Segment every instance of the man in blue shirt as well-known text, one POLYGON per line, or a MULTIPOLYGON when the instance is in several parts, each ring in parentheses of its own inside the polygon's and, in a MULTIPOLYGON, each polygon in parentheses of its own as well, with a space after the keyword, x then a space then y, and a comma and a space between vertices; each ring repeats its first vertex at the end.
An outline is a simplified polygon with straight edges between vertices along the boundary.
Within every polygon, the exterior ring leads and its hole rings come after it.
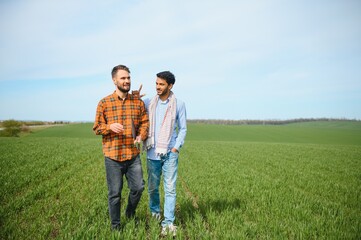
POLYGON ((148 112, 150 125, 148 137, 145 143, 147 150, 148 189, 149 197, 149 205, 152 216, 160 221, 160 205, 159 188, 161 176, 163 174, 163 181, 165 194, 164 205, 164 218, 162 222, 162 236, 166 235, 170 232, 174 237, 176 234, 176 228, 173 224, 175 219, 176 191, 176 184, 178 168, 178 158, 180 150, 184 142, 187 130, 186 121, 186 110, 184 102, 176 98, 174 94, 171 90, 175 82, 175 76, 169 71, 157 73, 156 86, 157 95, 152 99, 147 99, 144 101, 148 112))

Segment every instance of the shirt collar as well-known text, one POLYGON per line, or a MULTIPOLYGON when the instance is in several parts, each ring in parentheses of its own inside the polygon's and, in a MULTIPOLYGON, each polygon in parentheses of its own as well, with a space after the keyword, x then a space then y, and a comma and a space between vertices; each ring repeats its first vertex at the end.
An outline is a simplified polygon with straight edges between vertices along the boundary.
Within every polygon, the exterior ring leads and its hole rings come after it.
POLYGON ((158 102, 161 104, 167 104, 169 102, 169 98, 168 98, 164 101, 162 101, 159 97, 158 102))
POLYGON ((129 94, 128 92, 125 98, 125 99, 120 98, 116 92, 115 90, 113 93, 114 94, 112 94, 115 99, 121 100, 125 100, 129 98, 129 94))

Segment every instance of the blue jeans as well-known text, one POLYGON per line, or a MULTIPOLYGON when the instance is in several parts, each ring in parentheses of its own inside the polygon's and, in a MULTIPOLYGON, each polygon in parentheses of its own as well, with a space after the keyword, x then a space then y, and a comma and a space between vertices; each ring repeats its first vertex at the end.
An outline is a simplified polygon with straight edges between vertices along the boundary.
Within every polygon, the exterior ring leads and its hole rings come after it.
POLYGON ((108 201, 109 213, 111 221, 112 228, 116 229, 120 227, 120 207, 121 194, 123 186, 123 176, 125 175, 128 183, 128 187, 130 190, 128 198, 128 204, 126 210, 126 217, 130 218, 134 216, 136 208, 140 200, 142 193, 144 189, 144 184, 142 168, 141 161, 139 155, 138 156, 128 161, 120 162, 115 161, 109 158, 105 157, 105 162, 106 176, 108 188, 108 201))
POLYGON ((176 190, 176 184, 178 168, 178 153, 169 152, 165 155, 161 157, 161 160, 157 160, 147 159, 148 183, 149 203, 150 211, 153 213, 160 213, 160 202, 159 191, 160 179, 163 172, 163 180, 165 196, 164 205, 164 219, 162 222, 162 226, 166 226, 173 223, 175 219, 176 190))

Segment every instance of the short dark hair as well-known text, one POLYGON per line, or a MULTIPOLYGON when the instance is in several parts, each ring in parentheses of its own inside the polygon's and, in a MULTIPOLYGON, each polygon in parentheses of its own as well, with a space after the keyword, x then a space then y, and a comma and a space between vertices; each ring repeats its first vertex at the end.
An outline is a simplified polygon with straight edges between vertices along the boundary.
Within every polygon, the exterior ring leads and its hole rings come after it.
POLYGON ((128 72, 129 74, 130 72, 130 71, 128 67, 124 65, 119 65, 115 66, 112 70, 111 74, 113 79, 114 75, 115 76, 119 69, 120 70, 124 70, 128 72))
POLYGON ((174 86, 175 82, 175 78, 174 74, 169 71, 162 71, 164 72, 160 72, 156 75, 159 79, 160 78, 164 80, 167 80, 165 81, 169 84, 173 84, 174 86))

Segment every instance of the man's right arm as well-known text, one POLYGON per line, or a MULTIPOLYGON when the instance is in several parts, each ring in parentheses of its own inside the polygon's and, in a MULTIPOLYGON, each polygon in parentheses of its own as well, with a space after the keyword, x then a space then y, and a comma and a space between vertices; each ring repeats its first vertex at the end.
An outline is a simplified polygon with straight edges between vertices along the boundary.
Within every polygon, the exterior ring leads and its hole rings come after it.
POLYGON ((104 108, 103 103, 101 100, 98 104, 96 112, 96 115, 93 127, 93 131, 94 131, 96 135, 106 135, 110 133, 110 125, 108 125, 104 115, 104 108))

